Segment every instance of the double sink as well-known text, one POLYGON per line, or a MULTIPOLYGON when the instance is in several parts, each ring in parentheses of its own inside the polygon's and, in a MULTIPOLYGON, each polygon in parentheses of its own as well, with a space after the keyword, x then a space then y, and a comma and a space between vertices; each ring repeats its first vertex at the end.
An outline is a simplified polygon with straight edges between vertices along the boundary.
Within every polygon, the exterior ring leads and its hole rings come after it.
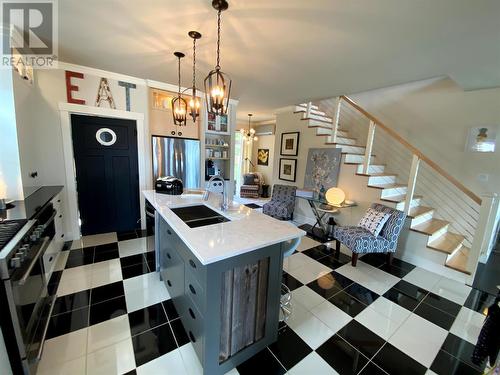
POLYGON ((194 228, 211 225, 230 221, 229 219, 204 205, 195 205, 193 206, 189 206, 176 208, 172 208, 171 211, 175 213, 179 218, 191 228, 194 228))

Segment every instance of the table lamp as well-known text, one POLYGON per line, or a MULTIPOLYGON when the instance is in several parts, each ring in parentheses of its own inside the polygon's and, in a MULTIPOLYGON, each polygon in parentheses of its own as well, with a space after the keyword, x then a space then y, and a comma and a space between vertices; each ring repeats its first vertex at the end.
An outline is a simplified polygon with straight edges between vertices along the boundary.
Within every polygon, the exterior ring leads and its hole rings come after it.
POLYGON ((325 196, 328 203, 328 204, 332 205, 337 206, 341 205, 344 202, 345 198, 345 194, 343 190, 339 188, 333 187, 329 189, 328 189, 325 196))

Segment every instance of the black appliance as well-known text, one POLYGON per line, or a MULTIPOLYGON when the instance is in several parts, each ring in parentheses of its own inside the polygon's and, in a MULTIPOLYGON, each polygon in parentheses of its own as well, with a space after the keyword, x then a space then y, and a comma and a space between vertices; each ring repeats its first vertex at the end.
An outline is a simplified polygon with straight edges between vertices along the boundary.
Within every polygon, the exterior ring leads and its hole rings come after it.
MULTIPOLYGON (((155 251, 155 219, 156 211, 152 204, 147 200, 145 200, 145 206, 146 226, 147 238, 146 242, 147 246, 147 252, 151 252, 155 251)), ((155 252, 156 264, 157 272, 159 269, 159 252, 155 252)))
POLYGON ((172 195, 179 195, 183 193, 183 183, 181 179, 171 176, 167 176, 165 177, 161 177, 156 180, 155 185, 155 192, 172 195))
POLYGON ((50 318, 56 295, 49 296, 47 285, 49 276, 44 268, 43 257, 55 233, 54 219, 56 212, 50 202, 39 210, 34 219, 28 220, 11 220, 0 222, 0 323, 5 341, 11 344, 6 346, 12 368, 14 373, 34 374, 41 356, 50 318))

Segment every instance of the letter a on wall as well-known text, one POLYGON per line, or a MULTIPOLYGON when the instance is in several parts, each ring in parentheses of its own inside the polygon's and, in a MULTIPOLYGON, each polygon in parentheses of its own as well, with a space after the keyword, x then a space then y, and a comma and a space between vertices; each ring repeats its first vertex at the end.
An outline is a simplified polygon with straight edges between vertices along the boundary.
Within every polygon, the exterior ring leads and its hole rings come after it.
POLYGON ((116 106, 114 102, 108 82, 106 78, 101 78, 98 89, 97 97, 96 99, 95 106, 100 107, 103 102, 108 102, 110 108, 115 109, 116 109, 116 106))

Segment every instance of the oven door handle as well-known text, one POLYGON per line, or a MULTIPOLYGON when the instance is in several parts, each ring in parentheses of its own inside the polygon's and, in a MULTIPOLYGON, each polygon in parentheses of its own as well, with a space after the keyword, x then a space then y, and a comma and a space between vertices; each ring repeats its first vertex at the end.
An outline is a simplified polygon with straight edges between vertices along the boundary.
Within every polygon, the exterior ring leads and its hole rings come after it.
POLYGON ((52 314, 55 304, 56 295, 53 295, 50 301, 50 306, 48 314, 48 318, 45 324, 43 331, 42 337, 40 342, 40 346, 37 353, 37 358, 36 356, 37 361, 40 361, 42 356, 46 337, 52 314))
POLYGON ((46 236, 48 237, 45 237, 40 248, 34 257, 23 275, 17 283, 21 286, 25 284, 33 268, 40 257, 47 248, 50 242, 50 237, 46 236))
POLYGON ((146 210, 146 215, 149 217, 154 219, 155 217, 155 216, 154 212, 151 212, 146 210))

